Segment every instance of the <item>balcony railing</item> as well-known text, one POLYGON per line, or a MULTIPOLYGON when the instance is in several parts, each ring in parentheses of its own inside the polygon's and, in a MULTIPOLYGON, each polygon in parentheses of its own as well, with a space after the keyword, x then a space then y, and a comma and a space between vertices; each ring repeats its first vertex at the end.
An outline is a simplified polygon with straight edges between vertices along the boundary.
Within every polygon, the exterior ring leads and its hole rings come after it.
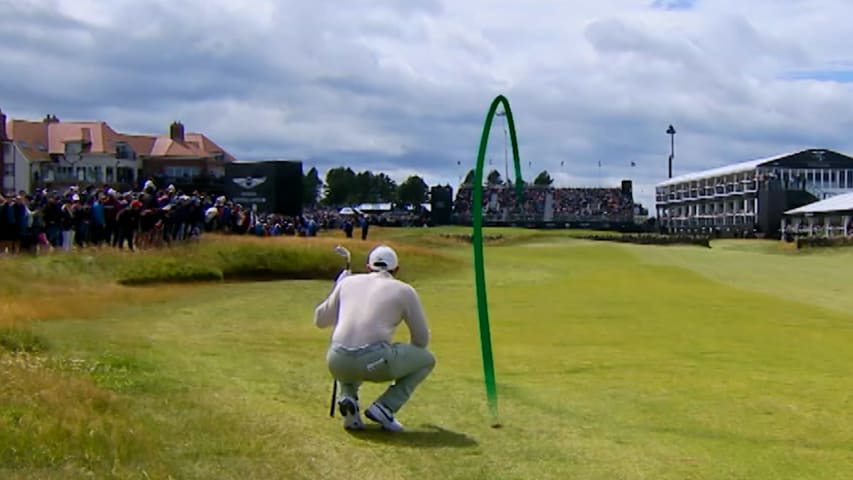
POLYGON ((210 189, 219 191, 224 189, 226 182, 225 177, 218 177, 201 175, 197 176, 183 176, 179 177, 167 176, 159 176, 155 175, 151 176, 158 188, 165 188, 169 185, 174 185, 177 189, 188 190, 186 189, 197 190, 206 190, 210 189))

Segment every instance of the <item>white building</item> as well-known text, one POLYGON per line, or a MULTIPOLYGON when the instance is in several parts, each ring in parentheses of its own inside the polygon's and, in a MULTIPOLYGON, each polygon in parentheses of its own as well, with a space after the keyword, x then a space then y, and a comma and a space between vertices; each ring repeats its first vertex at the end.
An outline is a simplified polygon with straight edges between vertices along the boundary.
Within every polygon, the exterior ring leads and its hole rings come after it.
POLYGON ((657 216, 663 230, 671 232, 715 232, 732 235, 756 232, 771 236, 778 231, 782 212, 818 200, 853 191, 853 157, 824 149, 811 149, 798 152, 744 162, 675 177, 656 185, 656 198, 657 216))

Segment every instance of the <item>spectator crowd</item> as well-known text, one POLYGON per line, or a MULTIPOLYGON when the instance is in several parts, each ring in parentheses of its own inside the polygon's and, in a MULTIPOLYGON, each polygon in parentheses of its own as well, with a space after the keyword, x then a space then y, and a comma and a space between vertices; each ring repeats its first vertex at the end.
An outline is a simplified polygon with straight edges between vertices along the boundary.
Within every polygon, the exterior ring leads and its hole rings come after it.
POLYGON ((337 228, 338 220, 334 210, 321 210, 298 216, 260 214, 222 196, 213 196, 196 191, 189 193, 179 191, 172 185, 160 190, 149 180, 140 191, 119 192, 108 185, 83 189, 72 186, 63 191, 41 189, 32 193, 0 194, 0 255, 23 252, 69 251, 94 246, 133 250, 141 248, 154 248, 198 239, 204 232, 221 232, 262 236, 316 236, 320 228, 337 228))
MULTIPOLYGON (((320 230, 341 229, 347 237, 352 237, 354 228, 360 229, 362 238, 366 238, 369 224, 392 226, 427 225, 428 218, 415 211, 395 211, 376 214, 341 215, 337 208, 313 209, 296 216, 262 214, 226 198, 196 191, 183 193, 171 185, 160 189, 149 179, 141 190, 120 192, 109 186, 80 188, 73 185, 62 191, 41 189, 32 193, 0 194, 0 253, 68 251, 92 246, 134 250, 160 247, 198 239, 205 231, 260 236, 316 236, 320 230)), ((578 221, 631 222, 634 206, 631 196, 616 188, 561 188, 525 186, 520 203, 515 188, 500 185, 484 187, 483 200, 484 220, 488 222, 541 221, 578 221)), ((453 207, 454 217, 461 222, 470 221, 473 190, 469 185, 458 190, 453 207)))
MULTIPOLYGON (((503 185, 484 186, 482 202, 484 220, 489 222, 544 221, 550 217, 552 221, 580 221, 629 222, 633 220, 633 212, 634 206, 632 196, 623 192, 618 188, 559 188, 539 186, 524 186, 521 203, 514 187, 503 185)), ((458 220, 468 221, 472 214, 473 189, 469 186, 463 186, 457 193, 453 210, 458 220)))

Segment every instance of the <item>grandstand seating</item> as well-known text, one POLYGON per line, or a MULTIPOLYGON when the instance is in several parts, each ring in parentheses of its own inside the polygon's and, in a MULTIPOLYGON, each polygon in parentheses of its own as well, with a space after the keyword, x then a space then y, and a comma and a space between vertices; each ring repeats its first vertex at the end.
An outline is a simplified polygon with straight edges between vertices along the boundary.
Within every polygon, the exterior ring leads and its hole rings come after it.
MULTIPOLYGON (((490 224, 508 224, 521 222, 536 223, 592 222, 599 223, 629 223, 633 221, 634 205, 632 195, 619 188, 560 188, 536 186, 525 186, 520 204, 515 189, 504 185, 483 187, 483 221, 490 224)), ((458 223, 467 223, 471 221, 473 189, 470 185, 462 185, 458 191, 453 209, 454 215, 458 223)))

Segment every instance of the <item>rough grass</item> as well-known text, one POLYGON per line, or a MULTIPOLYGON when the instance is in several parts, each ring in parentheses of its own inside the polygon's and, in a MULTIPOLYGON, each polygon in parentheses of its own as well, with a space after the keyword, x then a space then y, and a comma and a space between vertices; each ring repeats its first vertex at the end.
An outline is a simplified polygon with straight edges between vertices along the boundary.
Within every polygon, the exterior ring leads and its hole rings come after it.
POLYGON ((32 329, 27 327, 0 327, 0 349, 4 349, 10 352, 17 353, 25 352, 30 353, 42 352, 47 350, 47 345, 44 339, 33 333, 32 329))
POLYGON ((99 387, 84 377, 63 374, 48 365, 49 360, 44 357, 21 354, 0 356, 0 449, 0 472, 5 474, 3 478, 44 478, 122 477, 143 472, 162 473, 151 453, 158 440, 147 435, 136 416, 130 401, 109 390, 99 387))
MULTIPOLYGON (((514 241, 486 248, 487 276, 503 429, 491 429, 484 398, 469 246, 427 229, 370 231, 399 249, 404 271, 420 291, 431 322, 438 367, 399 415, 410 431, 400 436, 371 431, 347 435, 328 415, 330 381, 322 360, 328 333, 310 325, 312 307, 328 292, 332 278, 260 283, 220 283, 132 289, 114 286, 109 267, 92 268, 69 283, 82 293, 94 283, 151 296, 149 301, 95 303, 87 313, 31 323, 31 332, 48 350, 0 354, 0 478, 339 478, 638 478, 844 479, 853 452, 853 382, 849 374, 853 318, 845 288, 853 278, 853 255, 836 252, 802 255, 763 241, 714 242, 711 249, 656 247, 581 241, 550 233, 506 232, 514 241)), ((337 238, 304 239, 304 247, 332 257, 330 266, 342 265, 330 252, 337 238)), ((373 242, 351 241, 357 266, 373 242)), ((381 389, 365 384, 361 398, 368 403, 381 389)), ((30 295, 27 286, 15 295, 30 295)))
MULTIPOLYGON (((377 243, 331 237, 262 239, 258 238, 210 235, 199 243, 164 249, 134 253, 117 251, 113 249, 90 249, 69 255, 59 254, 36 257, 2 258, 0 263, 3 273, 0 277, 0 328, 24 324, 34 320, 79 317, 117 305, 128 303, 147 303, 180 295, 183 290, 175 285, 185 283, 260 280, 305 279, 332 279, 344 266, 344 259, 332 253, 335 245, 342 244, 351 250, 353 271, 364 271, 368 251, 377 243), (124 287, 150 285, 148 289, 124 287), (169 288, 155 288, 163 284, 171 284, 169 288)), ((384 240, 396 248, 406 260, 399 277, 405 280, 437 274, 446 269, 456 269, 463 264, 458 257, 440 250, 398 241, 390 236, 384 240)))

